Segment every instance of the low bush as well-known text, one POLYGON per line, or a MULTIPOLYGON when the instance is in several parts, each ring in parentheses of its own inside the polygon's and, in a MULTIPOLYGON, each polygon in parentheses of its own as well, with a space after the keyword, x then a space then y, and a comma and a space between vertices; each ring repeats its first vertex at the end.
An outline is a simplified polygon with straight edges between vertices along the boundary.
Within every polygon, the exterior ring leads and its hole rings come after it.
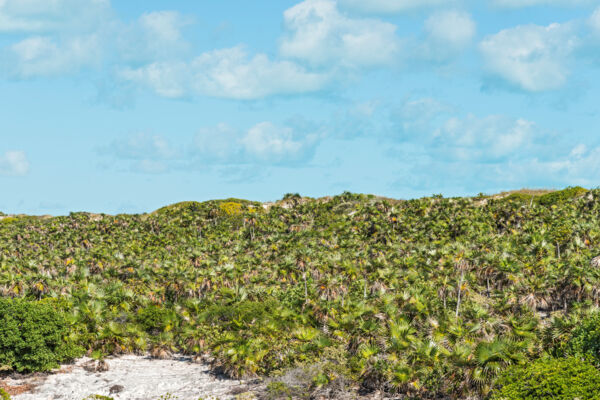
POLYGON ((591 364, 575 358, 539 359, 526 366, 518 366, 510 368, 499 378, 496 384, 498 388, 491 398, 493 400, 571 400, 575 399, 584 400, 600 400, 600 372, 591 364))
POLYGON ((596 312, 581 321, 573 330, 570 335, 570 337, 562 352, 566 355, 584 359, 598 367, 600 367, 600 312, 596 312))
POLYGON ((10 300, 6 299, 0 299, 0 368, 21 372, 46 371, 58 367, 61 362, 69 361, 80 354, 80 349, 65 339, 69 332, 69 326, 63 314, 56 309, 52 304, 44 301, 36 302, 19 299, 10 300))
POLYGON ((575 198, 583 195, 589 191, 581 186, 577 186, 575 187, 569 187, 560 191, 556 191, 542 195, 538 199, 539 204, 547 206, 555 205, 575 198))
POLYGON ((147 307, 139 309, 137 315, 137 320, 146 332, 157 334, 165 330, 172 318, 174 318, 173 313, 169 310, 156 305, 151 305, 147 307))

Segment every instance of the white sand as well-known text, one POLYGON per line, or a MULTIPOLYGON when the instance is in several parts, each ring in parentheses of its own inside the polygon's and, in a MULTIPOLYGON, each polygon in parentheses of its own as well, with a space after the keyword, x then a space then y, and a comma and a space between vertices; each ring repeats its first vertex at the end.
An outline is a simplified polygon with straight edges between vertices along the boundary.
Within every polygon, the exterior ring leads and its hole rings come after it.
POLYGON ((117 400, 154 400, 169 393, 173 396, 169 399, 188 400, 232 399, 236 397, 230 393, 232 389, 244 387, 244 382, 216 378, 209 373, 209 367, 204 364, 194 363, 185 358, 161 360, 132 355, 106 359, 110 369, 105 372, 88 372, 82 367, 90 358, 79 359, 74 365, 64 366, 60 372, 40 377, 26 377, 22 379, 6 379, 3 383, 13 386, 31 384, 36 386, 31 392, 13 396, 13 400, 81 400, 92 394, 109 396, 117 400), (122 392, 110 394, 110 388, 119 385, 123 387, 122 392))

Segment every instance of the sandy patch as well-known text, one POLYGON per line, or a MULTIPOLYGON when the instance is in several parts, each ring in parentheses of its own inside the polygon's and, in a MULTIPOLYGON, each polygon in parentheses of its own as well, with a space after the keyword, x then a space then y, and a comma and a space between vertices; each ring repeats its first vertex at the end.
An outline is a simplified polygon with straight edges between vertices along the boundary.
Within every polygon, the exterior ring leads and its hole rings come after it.
POLYGON ((34 388, 29 392, 13 396, 13 400, 81 400, 93 394, 109 396, 117 400, 154 400, 168 394, 173 395, 169 399, 188 400, 217 400, 235 399, 235 393, 245 392, 245 385, 243 381, 220 379, 210 374, 209 367, 204 364, 193 363, 190 359, 183 357, 166 360, 153 359, 141 356, 128 355, 107 359, 108 371, 96 372, 90 369, 91 360, 84 357, 72 365, 64 366, 59 372, 46 375, 34 375, 16 379, 12 378, 5 379, 3 383, 10 387, 30 385, 34 388))

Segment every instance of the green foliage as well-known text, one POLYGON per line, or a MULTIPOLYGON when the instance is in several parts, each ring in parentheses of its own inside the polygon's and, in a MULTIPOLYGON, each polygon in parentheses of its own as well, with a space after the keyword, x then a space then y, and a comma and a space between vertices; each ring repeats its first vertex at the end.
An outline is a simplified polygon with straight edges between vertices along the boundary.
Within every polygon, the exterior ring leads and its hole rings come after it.
MULTIPOLYGON (((0 298, 42 299, 63 314, 69 328, 64 335, 99 359, 109 354, 148 352, 159 358, 178 352, 212 357, 214 369, 235 377, 278 374, 308 366, 320 366, 302 381, 311 389, 326 391, 347 380, 354 386, 417 398, 483 398, 506 368, 537 359, 546 352, 563 355, 570 339, 572 348, 587 348, 571 337, 582 318, 600 303, 600 270, 589 262, 600 253, 600 189, 584 193, 570 189, 540 201, 543 191, 518 191, 523 196, 463 198, 426 198, 404 201, 346 192, 338 196, 315 199, 292 194, 275 203, 264 204, 237 199, 178 203, 144 215, 72 213, 68 216, 49 218, 19 216, 15 222, 0 224, 0 298)), ((582 343, 593 342, 591 334, 582 343)))
POLYGON ((574 328, 566 345, 564 348, 564 354, 584 359, 592 363, 598 367, 600 367, 600 312, 596 312, 585 318, 574 328))
POLYGON ((579 186, 569 187, 563 190, 553 192, 545 194, 539 197, 538 201, 540 205, 550 206, 559 204, 573 199, 579 197, 588 192, 588 190, 579 186))
POLYGON ((160 332, 166 329, 169 324, 169 319, 173 317, 173 313, 169 310, 157 305, 151 305, 139 309, 137 315, 137 319, 143 329, 148 332, 160 332))
POLYGON ((0 388, 0 400, 11 400, 11 397, 4 389, 0 388))
POLYGON ((497 383, 499 389, 492 395, 492 400, 571 400, 575 399, 584 400, 595 400, 600 399, 600 372, 592 365, 574 358, 565 359, 541 359, 526 366, 513 367, 507 370, 497 383))
POLYGON ((78 349, 66 340, 69 330, 69 326, 64 316, 60 313, 50 304, 46 302, 33 302, 19 299, 13 300, 0 299, 0 366, 20 372, 45 371, 58 367, 61 362, 67 361, 78 355, 78 349))
POLYGON ((287 399, 291 399, 294 389, 289 387, 286 383, 279 381, 268 382, 266 389, 267 391, 267 398, 271 400, 272 399, 280 399, 284 398, 287 399))

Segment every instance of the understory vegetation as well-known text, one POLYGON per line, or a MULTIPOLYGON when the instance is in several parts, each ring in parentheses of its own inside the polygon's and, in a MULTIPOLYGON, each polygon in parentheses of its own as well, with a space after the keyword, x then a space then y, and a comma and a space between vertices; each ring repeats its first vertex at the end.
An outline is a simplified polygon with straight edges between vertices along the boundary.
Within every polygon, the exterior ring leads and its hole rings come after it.
MULTIPOLYGON (((569 188, 560 192, 512 194, 469 198, 444 198, 440 196, 404 201, 347 193, 330 198, 312 199, 290 194, 272 205, 235 199, 178 203, 141 216, 76 213, 61 217, 0 216, 0 299, 0 310, 11 309, 50 334, 51 343, 35 342, 42 350, 20 343, 20 333, 0 326, 0 369, 22 371, 46 370, 85 351, 97 358, 119 353, 147 353, 164 358, 175 352, 204 356, 216 370, 232 377, 285 376, 287 370, 302 368, 312 371, 309 383, 314 390, 343 384, 366 392, 378 390, 421 398, 474 396, 493 399, 544 398, 538 393, 549 393, 548 398, 598 398, 551 387, 600 389, 600 315, 600 262, 593 259, 600 254, 600 190, 569 188), (32 357, 23 357, 24 349, 35 350, 32 357), (45 353, 48 348, 57 350, 52 357, 45 353)), ((291 393, 285 383, 272 377, 272 392, 291 393)))

